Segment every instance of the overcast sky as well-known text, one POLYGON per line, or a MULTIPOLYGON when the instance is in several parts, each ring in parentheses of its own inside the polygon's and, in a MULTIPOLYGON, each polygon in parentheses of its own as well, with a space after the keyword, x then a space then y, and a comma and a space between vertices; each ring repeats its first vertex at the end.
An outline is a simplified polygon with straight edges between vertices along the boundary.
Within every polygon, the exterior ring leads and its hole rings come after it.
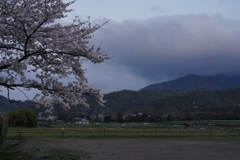
MULTIPOLYGON (((105 92, 119 91, 124 89, 137 90, 154 83, 158 83, 175 79, 189 74, 206 75, 226 74, 231 75, 240 74, 240 0, 75 0, 77 1, 69 7, 74 9, 64 21, 71 22, 74 16, 78 16, 82 19, 86 20, 89 15, 92 22, 100 24, 107 20, 111 21, 95 32, 94 37, 90 43, 98 45, 102 44, 102 51, 109 54, 112 58, 100 64, 85 63, 86 73, 89 83, 105 92)), ((66 2, 70 0, 63 0, 66 2)))
POLYGON ((99 65, 86 64, 87 74, 90 83, 106 92, 116 91, 124 89, 138 90, 150 84, 155 83, 172 80, 190 74, 204 75, 227 74, 240 74, 240 0, 139 0, 77 0, 76 4, 70 6, 76 10, 69 16, 77 15, 84 19, 90 15, 92 22, 100 24, 110 19, 110 22, 97 31, 92 42, 97 45, 102 42, 102 51, 108 53, 113 58, 99 65))

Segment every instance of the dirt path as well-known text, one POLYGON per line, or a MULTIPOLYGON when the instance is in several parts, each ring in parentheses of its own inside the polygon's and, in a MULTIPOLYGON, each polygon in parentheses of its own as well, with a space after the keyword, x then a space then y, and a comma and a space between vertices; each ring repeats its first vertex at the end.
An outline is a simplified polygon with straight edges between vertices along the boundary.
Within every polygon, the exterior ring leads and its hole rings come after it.
POLYGON ((91 139, 63 138, 65 139, 57 138, 32 138, 26 140, 13 150, 15 154, 14 160, 26 159, 31 160, 51 159, 52 160, 79 160, 77 159, 86 160, 157 160, 161 159, 165 160, 169 159, 188 160, 211 160, 215 159, 220 160, 238 160, 240 157, 240 138, 198 138, 166 139, 91 139))

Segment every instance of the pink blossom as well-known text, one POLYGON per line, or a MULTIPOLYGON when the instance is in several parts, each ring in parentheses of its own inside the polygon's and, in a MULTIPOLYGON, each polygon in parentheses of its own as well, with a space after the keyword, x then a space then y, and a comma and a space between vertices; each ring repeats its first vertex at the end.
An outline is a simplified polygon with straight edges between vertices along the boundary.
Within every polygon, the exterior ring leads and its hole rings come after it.
POLYGON ((90 21, 82 21, 76 17, 71 24, 63 25, 55 22, 58 19, 66 18, 66 13, 73 11, 67 8, 76 1, 65 3, 61 0, 0 0, 0 59, 0 87, 8 90, 8 92, 16 88, 38 89, 42 94, 36 94, 33 100, 46 107, 46 112, 51 112, 53 104, 57 103, 67 109, 74 105, 78 105, 84 107, 88 107, 86 100, 83 96, 85 94, 89 95, 101 105, 104 103, 103 96, 99 89, 94 88, 88 84, 82 64, 83 60, 88 60, 94 63, 100 63, 110 58, 108 55, 100 52, 101 47, 89 46, 89 41, 92 37, 94 32, 106 23, 92 26, 90 21), (65 85, 59 81, 62 79, 67 78, 72 75, 75 75, 75 80, 65 85), (34 75, 30 79, 26 74, 34 75))

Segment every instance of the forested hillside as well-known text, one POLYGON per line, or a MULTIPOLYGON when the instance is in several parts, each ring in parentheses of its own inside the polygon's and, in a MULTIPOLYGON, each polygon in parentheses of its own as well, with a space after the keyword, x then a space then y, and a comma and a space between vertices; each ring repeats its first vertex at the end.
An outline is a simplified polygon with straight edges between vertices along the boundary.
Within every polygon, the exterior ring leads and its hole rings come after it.
MULTIPOLYGON (((81 106, 72 106, 70 110, 67 111, 71 114, 74 115, 97 112, 97 113, 101 112, 107 114, 111 113, 112 112, 121 112, 119 113, 127 112, 133 109, 140 110, 145 107, 151 102, 156 100, 165 98, 178 95, 181 92, 168 90, 154 91, 148 91, 140 92, 128 90, 121 90, 123 91, 113 92, 105 95, 104 99, 106 100, 105 106, 103 107, 100 106, 87 96, 86 95, 87 101, 90 105, 89 111, 85 109, 81 110, 81 106)), ((32 108, 36 110, 36 112, 44 112, 44 108, 36 109, 35 105, 37 104, 31 101, 20 101, 19 103, 13 102, 15 103, 11 103, 4 97, 3 96, 1 100, 0 98, 0 107, 2 110, 2 112, 6 112, 16 108, 32 108), (6 107, 9 106, 11 107, 6 107)), ((58 105, 54 105, 54 108, 53 112, 56 113, 63 111, 63 109, 58 105)))
POLYGON ((16 103, 10 103, 10 101, 6 98, 5 97, 0 95, 0 112, 4 112, 15 109, 19 107, 16 103))
POLYGON ((240 76, 229 76, 225 75, 207 76, 200 76, 192 74, 173 80, 167 82, 152 84, 141 89, 140 90, 140 91, 149 90, 160 90, 165 89, 174 90, 178 90, 182 92, 186 92, 198 89, 200 89, 204 88, 210 90, 220 90, 225 89, 223 90, 229 89, 236 88, 240 87, 240 76))
POLYGON ((176 91, 169 90, 151 91, 146 91, 140 92, 128 90, 121 90, 123 91, 113 92, 106 95, 105 95, 104 99, 106 100, 105 107, 100 107, 93 101, 89 99, 90 107, 91 110, 95 110, 95 109, 99 112, 103 112, 107 114, 111 113, 112 112, 118 112, 122 113, 127 112, 130 110, 141 110, 145 107, 147 106, 153 101, 166 98, 175 96, 181 94, 180 92, 176 91))
MULTIPOLYGON (((101 107, 86 95, 85 97, 90 105, 90 109, 81 109, 81 106, 72 106, 70 110, 67 110, 68 114, 74 116, 85 115, 95 113, 99 113, 107 115, 113 113, 124 113, 143 112, 149 114, 161 115, 165 114, 174 115, 183 115, 186 113, 218 113, 233 112, 240 115, 240 88, 226 89, 239 85, 238 76, 233 77, 223 76, 207 76, 203 77, 194 75, 188 75, 188 76, 180 78, 176 80, 167 82, 160 84, 160 88, 156 85, 149 86, 139 91, 125 90, 109 93, 104 96, 105 101, 106 99, 105 107, 101 107), (171 89, 163 89, 163 86, 171 89), (153 90, 150 89, 155 86, 153 90)), ((43 112, 44 114, 45 108, 36 109, 36 103, 31 101, 20 101, 11 103, 7 98, 0 96, 0 112, 6 112, 18 108, 30 108, 35 109, 36 113, 43 112)), ((54 113, 56 115, 64 109, 58 105, 54 105, 53 115, 54 113)))
POLYGON ((213 112, 217 113, 222 112, 228 112, 230 111, 236 113, 240 113, 240 90, 238 87, 237 89, 221 90, 214 90, 216 91, 202 89, 188 92, 174 97, 170 97, 165 99, 154 101, 146 108, 146 111, 153 111, 156 113, 161 113, 176 114, 182 112, 186 113, 187 112, 213 112))

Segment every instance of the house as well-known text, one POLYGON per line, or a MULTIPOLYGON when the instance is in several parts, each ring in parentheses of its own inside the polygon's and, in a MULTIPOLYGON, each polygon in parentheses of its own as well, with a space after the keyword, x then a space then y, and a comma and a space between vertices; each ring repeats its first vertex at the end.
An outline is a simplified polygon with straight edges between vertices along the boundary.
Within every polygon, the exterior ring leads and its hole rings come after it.
POLYGON ((40 121, 50 121, 48 120, 52 121, 56 121, 58 118, 58 116, 50 116, 46 117, 37 117, 37 120, 40 121))
POLYGON ((103 122, 104 120, 104 115, 100 114, 98 114, 97 117, 98 117, 98 121, 99 121, 103 122))
POLYGON ((37 120, 40 121, 46 121, 46 117, 37 117, 37 120))
POLYGON ((94 121, 97 119, 97 114, 90 114, 90 118, 93 122, 94 121))
POLYGON ((75 124, 89 124, 89 120, 78 118, 74 118, 75 124))
POLYGON ((61 120, 56 120, 56 123, 63 123, 65 121, 61 120))
POLYGON ((56 121, 58 118, 58 116, 49 116, 45 119, 48 121, 48 120, 52 121, 56 121))

